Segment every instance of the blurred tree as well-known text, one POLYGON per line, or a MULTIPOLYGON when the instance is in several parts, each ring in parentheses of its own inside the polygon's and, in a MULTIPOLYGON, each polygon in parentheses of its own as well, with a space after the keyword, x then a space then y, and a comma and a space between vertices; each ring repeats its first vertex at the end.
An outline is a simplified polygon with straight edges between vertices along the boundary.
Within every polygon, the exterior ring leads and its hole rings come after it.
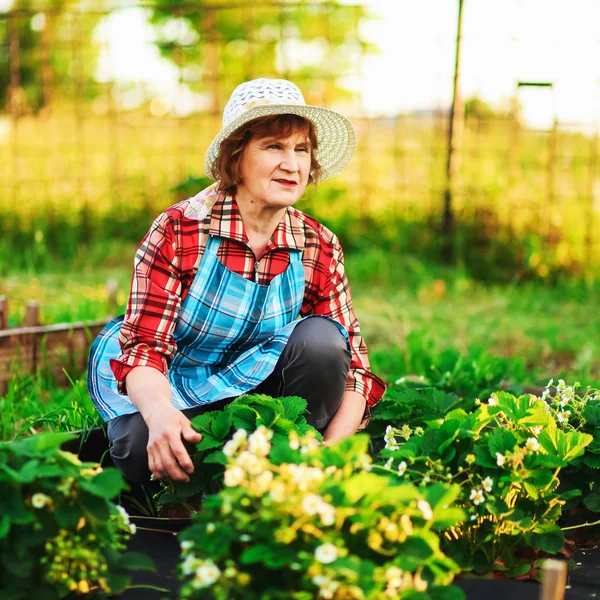
MULTIPOLYGON (((69 0, 15 0, 7 13, 0 13, 0 110, 11 111, 9 92, 13 81, 13 109, 18 114, 38 111, 43 108, 49 108, 54 92, 60 87, 62 97, 82 97, 88 99, 96 94, 93 84, 96 52, 92 42, 92 33, 102 14, 86 12, 86 7, 81 5, 75 10, 69 0)), ((96 2, 94 9, 100 8, 96 2)))
POLYGON ((180 68, 181 78, 193 91, 209 93, 210 109, 219 114, 233 87, 243 81, 262 76, 290 78, 299 83, 309 102, 324 103, 354 97, 343 79, 358 75, 361 56, 375 51, 375 47, 361 40, 358 32, 361 21, 372 17, 365 7, 344 5, 337 1, 300 0, 293 3, 260 4, 247 0, 233 0, 225 5, 215 0, 199 0, 192 4, 184 4, 177 0, 157 0, 151 11, 150 21, 156 31, 156 42, 163 56, 175 63, 180 68))

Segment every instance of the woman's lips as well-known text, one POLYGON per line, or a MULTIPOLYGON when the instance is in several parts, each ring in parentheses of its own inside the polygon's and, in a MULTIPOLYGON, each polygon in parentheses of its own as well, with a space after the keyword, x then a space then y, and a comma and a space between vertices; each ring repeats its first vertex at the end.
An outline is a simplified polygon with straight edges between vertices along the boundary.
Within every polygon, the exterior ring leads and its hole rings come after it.
POLYGON ((293 181, 282 179, 275 179, 274 181, 283 186, 289 188, 293 188, 293 187, 297 186, 297 183, 293 181))

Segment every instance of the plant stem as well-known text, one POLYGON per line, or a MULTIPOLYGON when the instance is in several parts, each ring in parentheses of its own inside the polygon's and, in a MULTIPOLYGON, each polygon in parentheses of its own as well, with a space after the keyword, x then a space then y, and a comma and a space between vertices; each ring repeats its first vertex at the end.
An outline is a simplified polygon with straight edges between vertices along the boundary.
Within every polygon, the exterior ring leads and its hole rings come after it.
POLYGON ((600 520, 591 523, 587 522, 582 524, 566 527, 562 527, 561 530, 564 531, 571 530, 584 527, 588 527, 598 525, 600 525, 600 520))

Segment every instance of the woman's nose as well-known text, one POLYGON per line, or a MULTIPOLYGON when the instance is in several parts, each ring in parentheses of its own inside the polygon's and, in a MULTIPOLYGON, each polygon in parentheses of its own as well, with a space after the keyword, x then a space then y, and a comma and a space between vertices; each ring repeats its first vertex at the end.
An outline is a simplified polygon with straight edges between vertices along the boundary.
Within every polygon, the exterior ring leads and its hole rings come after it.
POLYGON ((287 171, 293 172, 297 172, 299 169, 299 164, 294 150, 289 150, 291 151, 286 151, 282 159, 281 168, 287 171))

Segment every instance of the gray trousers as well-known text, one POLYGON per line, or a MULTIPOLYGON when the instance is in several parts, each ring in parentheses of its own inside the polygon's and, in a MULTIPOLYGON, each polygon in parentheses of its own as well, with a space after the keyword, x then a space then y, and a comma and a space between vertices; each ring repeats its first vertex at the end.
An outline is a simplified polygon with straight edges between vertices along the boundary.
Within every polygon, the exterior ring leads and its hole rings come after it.
MULTIPOLYGON (((312 317, 298 324, 291 335, 273 373, 253 391, 275 397, 288 396, 298 396, 307 400, 309 413, 306 417, 308 423, 322 433, 339 408, 344 391, 350 364, 351 354, 346 341, 334 324, 325 318, 312 317)), ((128 480, 134 483, 143 484, 148 482, 151 474, 148 465, 147 447, 149 436, 148 428, 140 412, 114 418, 108 422, 108 435, 110 443, 110 453, 114 463, 128 480)), ((190 419, 202 413, 221 409, 235 398, 229 398, 181 411, 190 419)))

